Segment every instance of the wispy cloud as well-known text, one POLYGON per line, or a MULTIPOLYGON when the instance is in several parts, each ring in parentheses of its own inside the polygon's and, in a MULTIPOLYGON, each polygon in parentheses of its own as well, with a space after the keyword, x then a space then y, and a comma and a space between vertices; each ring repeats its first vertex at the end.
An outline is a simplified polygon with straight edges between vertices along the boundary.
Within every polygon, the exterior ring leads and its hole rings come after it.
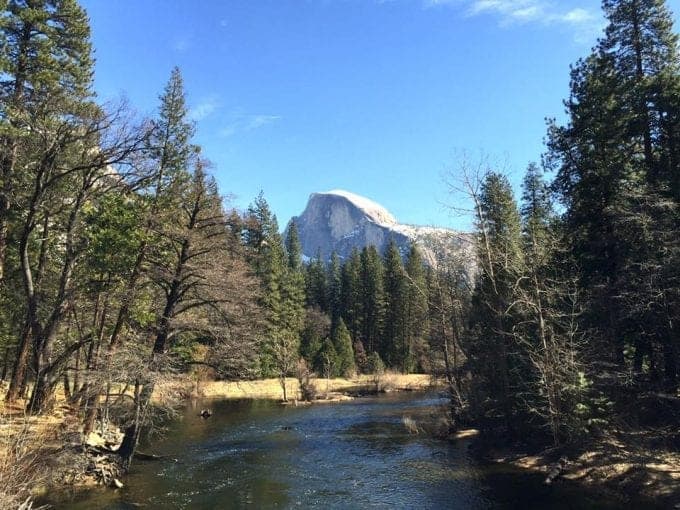
POLYGON ((274 115, 254 115, 250 116, 245 130, 253 130, 280 120, 282 116, 274 115))
POLYGON ((579 7, 565 8, 563 2, 547 0, 423 0, 426 7, 456 6, 463 9, 467 16, 490 15, 497 17, 501 26, 506 26, 532 23, 546 25, 562 25, 573 31, 574 37, 577 42, 591 42, 601 31, 603 27, 603 21, 600 16, 589 10, 579 7))
POLYGON ((173 38, 171 42, 171 46, 173 50, 179 53, 183 53, 190 49, 192 45, 191 36, 187 34, 178 34, 173 38))
POLYGON ((220 106, 219 96, 212 95, 202 99, 198 103, 191 107, 188 114, 190 119, 194 121, 199 121, 207 117, 216 111, 220 106))
POLYGON ((231 115, 231 121, 221 129, 219 133, 223 137, 229 137, 239 132, 243 132, 252 131, 274 123, 282 119, 282 117, 278 115, 271 115, 261 114, 249 115, 241 113, 235 113, 231 115))

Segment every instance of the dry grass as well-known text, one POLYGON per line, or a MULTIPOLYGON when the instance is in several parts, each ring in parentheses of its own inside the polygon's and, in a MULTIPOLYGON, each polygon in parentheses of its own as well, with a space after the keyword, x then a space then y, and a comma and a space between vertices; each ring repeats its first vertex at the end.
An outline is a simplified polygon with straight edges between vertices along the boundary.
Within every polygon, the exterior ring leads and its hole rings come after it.
MULTIPOLYGON (((60 434, 63 430, 64 415, 59 413, 48 416, 33 417, 25 415, 23 401, 12 405, 6 405, 3 399, 0 403, 0 508, 32 508, 31 495, 45 478, 45 459, 48 452, 61 446, 60 434)), ((7 386, 0 383, 0 394, 4 395, 7 386)))
MULTIPOLYGON (((260 380, 235 382, 219 381, 207 381, 198 383, 198 388, 192 386, 191 393, 206 398, 238 399, 245 398, 281 400, 282 396, 282 390, 278 379, 264 379, 260 380)), ((327 392, 332 393, 355 392, 369 392, 373 390, 375 385, 374 375, 361 375, 350 379, 336 378, 328 380, 317 378, 311 380, 318 394, 323 395, 327 392)), ((432 380, 430 376, 425 374, 392 374, 388 373, 381 377, 382 386, 386 389, 401 390, 419 390, 426 389, 432 386, 432 380)), ((297 379, 289 377, 286 381, 288 394, 293 398, 300 398, 299 384, 297 379)))

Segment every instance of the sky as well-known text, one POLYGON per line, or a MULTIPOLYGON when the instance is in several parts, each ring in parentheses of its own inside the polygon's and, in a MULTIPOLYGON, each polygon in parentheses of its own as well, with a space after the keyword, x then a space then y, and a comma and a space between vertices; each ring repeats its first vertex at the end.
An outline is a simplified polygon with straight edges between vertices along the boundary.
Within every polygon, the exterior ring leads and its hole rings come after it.
MULTIPOLYGON (((501 164, 517 190, 527 164, 541 157, 547 117, 564 118, 562 101, 568 96, 569 65, 588 54, 605 24, 597 0, 196 0, 81 0, 90 17, 96 61, 95 88, 102 101, 125 97, 142 116, 155 114, 159 97, 174 65, 182 70, 191 117, 196 122, 196 143, 200 144, 224 195, 232 195, 231 204, 243 210, 261 190, 283 227, 292 216, 301 213, 311 192, 344 189, 367 197, 385 206, 402 223, 468 228, 468 220, 452 214, 445 204, 457 206, 462 198, 448 195, 442 175, 456 170, 464 152, 475 162, 483 152, 501 164)), ((680 13, 680 0, 669 0, 668 6, 680 13)))

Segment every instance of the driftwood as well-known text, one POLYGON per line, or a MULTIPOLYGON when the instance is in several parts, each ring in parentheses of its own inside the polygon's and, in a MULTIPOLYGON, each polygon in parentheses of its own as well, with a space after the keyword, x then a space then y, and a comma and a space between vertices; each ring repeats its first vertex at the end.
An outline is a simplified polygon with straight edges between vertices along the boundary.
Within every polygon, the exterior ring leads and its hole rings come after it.
POLYGON ((158 461, 170 458, 168 456, 164 456, 135 451, 134 456, 135 459, 145 461, 158 461))
POLYGON ((553 467, 549 472, 544 482, 546 485, 550 485, 558 478, 562 475, 568 465, 568 461, 566 457, 561 457, 557 463, 553 467))

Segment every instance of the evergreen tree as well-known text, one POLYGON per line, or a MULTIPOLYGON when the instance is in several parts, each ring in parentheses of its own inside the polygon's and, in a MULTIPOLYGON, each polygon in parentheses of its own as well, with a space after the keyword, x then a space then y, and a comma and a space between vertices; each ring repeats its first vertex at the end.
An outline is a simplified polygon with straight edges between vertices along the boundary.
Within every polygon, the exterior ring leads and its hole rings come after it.
POLYGON ((407 285, 405 272, 403 266, 401 255, 394 240, 391 240, 385 253, 384 260, 384 277, 385 315, 381 341, 377 351, 388 366, 403 367, 405 361, 406 327, 407 285))
POLYGON ((342 267, 341 276, 340 306, 342 318, 346 324, 353 338, 360 338, 362 334, 362 314, 361 259, 358 251, 355 247, 342 267))
POLYGON ((650 273, 644 274, 651 266, 666 268, 668 277, 675 279, 667 249, 653 250, 651 245, 639 243, 639 236, 663 232, 675 213, 664 197, 678 197, 678 104, 680 76, 678 64, 677 37, 672 31, 672 20, 663 0, 606 0, 603 5, 609 23, 604 36, 590 56, 578 62, 572 71, 571 96, 567 104, 568 124, 559 127, 552 123, 549 130, 548 159, 557 170, 554 186, 566 208, 565 227, 570 254, 581 270, 580 284, 588 299, 586 326, 599 333, 591 338, 600 350, 625 369, 625 352, 630 344, 654 365, 650 341, 664 346, 665 379, 671 389, 677 385, 678 352, 670 329, 649 325, 669 322, 673 314, 657 301, 653 307, 658 318, 630 321, 630 305, 639 282, 655 280, 656 295, 673 300, 667 286, 650 273), (636 230, 640 232, 637 239, 627 235, 636 230))
POLYGON ((295 272, 300 272, 302 268, 302 250, 299 238, 297 225, 293 220, 289 225, 286 237, 285 244, 288 260, 287 264, 290 269, 295 272))
POLYGON ((260 280, 262 288, 261 304, 266 313, 267 329, 260 348, 260 374, 264 377, 278 376, 275 357, 279 345, 288 345, 292 340, 284 328, 284 281, 286 277, 288 259, 286 255, 283 241, 278 231, 278 223, 261 191, 254 203, 249 206, 246 215, 245 224, 244 241, 248 254, 248 258, 255 274, 260 280))
POLYGON ((329 312, 328 301, 328 292, 326 278, 327 280, 326 270, 318 252, 316 257, 307 264, 305 274, 305 282, 307 305, 309 307, 317 307, 325 312, 329 312))
POLYGON ((330 336, 331 330, 331 323, 327 316, 317 308, 307 308, 305 315, 305 324, 301 335, 300 350, 300 354, 310 366, 315 367, 317 356, 325 340, 330 336))
POLYGON ((332 340, 330 337, 325 339, 320 350, 317 355, 315 366, 315 370, 327 379, 329 379, 338 375, 338 357, 332 340))
POLYGON ((56 118, 72 116, 76 119, 91 108, 93 65, 89 23, 85 12, 75 0, 10 0, 1 12, 0 25, 4 39, 0 48, 0 70, 2 74, 0 92, 0 216, 0 282, 3 277, 13 203, 22 195, 21 187, 26 184, 24 170, 31 161, 40 161, 41 155, 35 152, 36 147, 30 143, 30 132, 44 132, 55 127, 56 118))
POLYGON ((348 330, 341 318, 338 324, 333 331, 332 338, 337 360, 337 374, 343 377, 350 377, 356 370, 352 340, 348 330))
POLYGON ((498 173, 488 173, 482 184, 477 222, 479 273, 472 304, 472 325, 476 334, 466 347, 476 374, 474 390, 470 400, 479 415, 488 417, 500 415, 508 428, 513 429, 517 423, 515 414, 523 407, 518 403, 524 390, 527 360, 514 344, 512 337, 513 324, 519 319, 508 312, 514 300, 514 289, 522 274, 522 250, 520 217, 508 179, 498 173))
POLYGON ((326 272, 326 282, 327 296, 326 300, 330 317, 333 324, 338 322, 343 312, 343 270, 337 252, 333 251, 326 272))
POLYGON ((384 310, 383 269, 382 260, 375 247, 371 245, 363 249, 360 256, 360 312, 361 338, 368 351, 376 351, 380 346, 380 336, 383 324, 384 310))
POLYGON ((407 277, 406 286, 405 329, 403 351, 402 371, 406 373, 412 372, 423 366, 423 360, 427 357, 429 348, 427 344, 428 330, 428 290, 426 269, 417 246, 413 244, 410 248, 405 267, 407 277))
POLYGON ((300 347, 300 336, 304 326, 305 294, 305 282, 303 270, 301 263, 301 251, 296 225, 292 222, 286 237, 287 264, 284 268, 280 289, 280 309, 275 324, 274 360, 277 373, 282 385, 284 402, 287 398, 285 379, 291 374, 298 359, 300 347))

